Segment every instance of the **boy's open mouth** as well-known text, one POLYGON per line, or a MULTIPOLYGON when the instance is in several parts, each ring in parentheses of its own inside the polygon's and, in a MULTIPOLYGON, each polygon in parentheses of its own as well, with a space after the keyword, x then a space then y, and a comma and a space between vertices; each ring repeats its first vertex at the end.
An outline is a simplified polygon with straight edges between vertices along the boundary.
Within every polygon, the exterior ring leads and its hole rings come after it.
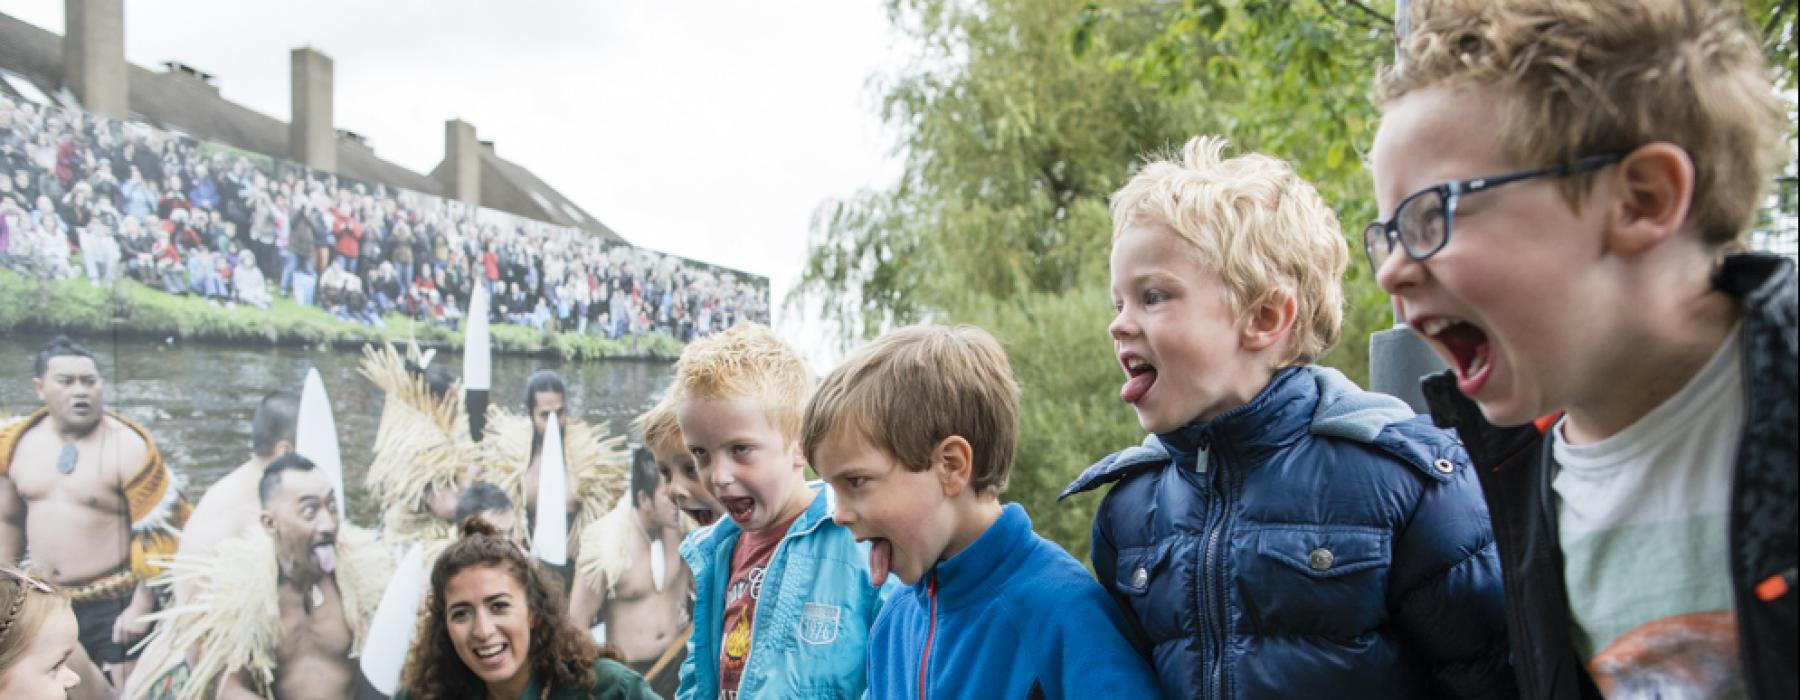
POLYGON ((755 508, 755 500, 749 497, 727 497, 721 499, 721 503, 725 507, 731 518, 741 524, 750 518, 755 508))
POLYGON ((1142 358, 1132 353, 1121 353, 1120 361, 1128 377, 1120 392, 1120 398, 1127 403, 1136 404, 1145 396, 1155 383, 1157 375, 1157 369, 1142 358))
POLYGON ((1459 389, 1466 395, 1472 395, 1484 385, 1492 371, 1491 345, 1485 332, 1471 323, 1440 317, 1424 319, 1414 327, 1418 332, 1444 347, 1455 361, 1459 389))
POLYGON ((891 570, 892 558, 892 545, 887 539, 878 537, 867 538, 871 545, 869 553, 869 569, 870 581, 872 585, 878 587, 884 584, 891 570))

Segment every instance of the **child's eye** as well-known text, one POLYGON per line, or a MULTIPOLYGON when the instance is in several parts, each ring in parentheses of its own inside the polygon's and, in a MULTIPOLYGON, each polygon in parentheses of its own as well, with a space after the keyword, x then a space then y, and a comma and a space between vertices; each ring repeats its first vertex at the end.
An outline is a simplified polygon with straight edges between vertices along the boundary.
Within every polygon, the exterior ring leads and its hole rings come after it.
POLYGON ((1144 292, 1144 305, 1148 306, 1162 303, 1169 300, 1169 295, 1162 293, 1163 290, 1155 289, 1144 292))
POLYGON ((740 457, 749 454, 753 449, 747 445, 736 445, 731 448, 732 455, 740 457))
POLYGON ((1123 302, 1118 299, 1114 299, 1112 303, 1112 307, 1115 314, 1122 313, 1123 307, 1123 302))
POLYGON ((854 489, 860 488, 869 480, 865 477, 857 476, 852 476, 845 479, 847 485, 854 489))

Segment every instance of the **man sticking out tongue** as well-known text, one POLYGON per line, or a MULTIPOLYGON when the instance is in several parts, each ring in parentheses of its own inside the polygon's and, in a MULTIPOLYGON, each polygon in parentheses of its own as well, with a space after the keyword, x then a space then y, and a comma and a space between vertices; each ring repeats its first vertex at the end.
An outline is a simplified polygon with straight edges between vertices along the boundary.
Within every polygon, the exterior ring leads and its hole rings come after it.
POLYGON ((172 654, 162 668, 152 669, 153 687, 166 688, 177 698, 228 697, 343 698, 354 695, 360 637, 393 568, 386 551, 367 532, 344 524, 340 532, 336 491, 328 475, 305 457, 289 452, 267 465, 259 484, 261 531, 223 541, 209 557, 176 560, 173 575, 200 581, 190 604, 156 614, 158 637, 167 636, 172 648, 193 650, 189 661, 172 654), (178 684, 177 664, 188 664, 187 681, 178 684))

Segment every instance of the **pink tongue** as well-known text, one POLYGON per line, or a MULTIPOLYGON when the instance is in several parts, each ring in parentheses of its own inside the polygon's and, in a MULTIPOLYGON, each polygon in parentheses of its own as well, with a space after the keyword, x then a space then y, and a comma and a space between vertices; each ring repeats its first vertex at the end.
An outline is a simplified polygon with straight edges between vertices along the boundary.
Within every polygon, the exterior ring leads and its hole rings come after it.
POLYGON ((1156 372, 1152 370, 1131 377, 1123 386, 1120 392, 1120 398, 1127 403, 1134 404, 1141 400, 1155 382, 1156 372))
POLYGON ((315 559, 322 571, 326 573, 331 573, 335 571, 336 562, 336 554, 334 545, 318 545, 313 550, 315 559))
POLYGON ((870 577, 871 584, 878 587, 884 584, 890 572, 892 551, 890 542, 884 539, 874 539, 871 544, 869 555, 870 577))

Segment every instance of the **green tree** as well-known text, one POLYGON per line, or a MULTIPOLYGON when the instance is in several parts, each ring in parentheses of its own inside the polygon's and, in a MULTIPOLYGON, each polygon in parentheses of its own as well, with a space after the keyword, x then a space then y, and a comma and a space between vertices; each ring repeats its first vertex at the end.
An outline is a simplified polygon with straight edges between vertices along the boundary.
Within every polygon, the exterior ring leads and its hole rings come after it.
MULTIPOLYGON (((923 321, 979 324, 993 332, 1007 348, 1023 391, 1022 431, 1009 498, 1025 503, 1042 530, 1083 556, 1093 498, 1075 507, 1057 507, 1054 494, 1095 458, 1142 438, 1129 408, 1115 398, 1121 379, 1105 331, 1110 316, 1105 274, 1110 231, 1107 201, 1144 154, 1176 147, 1201 129, 1206 108, 1200 100, 1168 95, 1102 62, 1078 56, 1068 48, 1070 31, 1082 0, 993 0, 965 3, 936 0, 893 0, 889 17, 922 51, 902 73, 881 79, 883 118, 898 131, 906 172, 889 189, 860 193, 820 208, 805 277, 788 303, 808 306, 844 330, 846 340, 867 337, 894 325, 923 321)), ((1141 45, 1156 33, 1147 25, 1094 38, 1096 48, 1111 51, 1141 45)))

